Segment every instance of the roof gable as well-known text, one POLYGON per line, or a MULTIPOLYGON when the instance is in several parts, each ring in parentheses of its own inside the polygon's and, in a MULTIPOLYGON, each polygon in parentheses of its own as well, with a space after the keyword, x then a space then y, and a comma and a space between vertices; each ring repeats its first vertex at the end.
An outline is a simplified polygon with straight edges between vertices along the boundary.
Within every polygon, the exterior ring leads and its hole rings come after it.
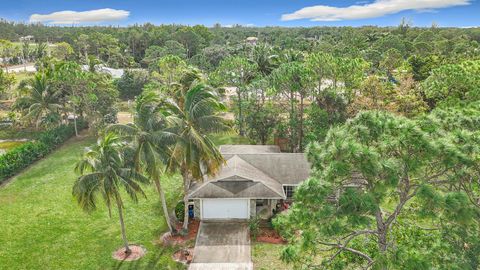
POLYGON ((281 153, 278 147, 252 146, 233 146, 228 145, 220 147, 222 154, 226 160, 226 164, 222 167, 217 175, 205 178, 204 184, 198 184, 191 188, 189 198, 285 198, 285 196, 282 185, 296 185, 306 180, 310 174, 310 165, 306 157, 303 153, 281 153))

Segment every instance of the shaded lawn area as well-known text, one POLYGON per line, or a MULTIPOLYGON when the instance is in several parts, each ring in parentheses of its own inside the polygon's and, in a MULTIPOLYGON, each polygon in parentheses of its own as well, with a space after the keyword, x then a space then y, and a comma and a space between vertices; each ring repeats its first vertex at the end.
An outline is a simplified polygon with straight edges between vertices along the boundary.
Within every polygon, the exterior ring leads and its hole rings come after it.
MULTIPOLYGON (((72 186, 76 177, 73 170, 85 147, 94 143, 94 139, 84 139, 69 142, 58 150, 26 170, 6 186, 0 189, 0 242, 3 246, 0 250, 0 268, 5 269, 161 269, 185 269, 182 265, 178 264, 171 259, 173 249, 166 249, 155 244, 161 234, 167 230, 163 217, 158 197, 154 190, 153 185, 145 187, 148 199, 142 199, 136 205, 124 196, 126 209, 125 218, 127 233, 130 242, 143 245, 147 248, 147 255, 139 261, 119 263, 111 258, 112 252, 122 245, 120 228, 116 209, 112 209, 112 218, 108 218, 108 212, 102 202, 98 202, 99 209, 91 214, 87 214, 80 209, 71 194, 72 186)), ((174 192, 181 189, 181 181, 177 176, 163 179, 170 210, 180 198, 182 192, 174 192)))
POLYGON ((283 262, 282 262, 280 258, 281 252, 286 245, 262 243, 257 242, 252 244, 252 259, 255 269, 262 270, 268 270, 272 269, 279 270, 288 270, 293 268, 283 262))

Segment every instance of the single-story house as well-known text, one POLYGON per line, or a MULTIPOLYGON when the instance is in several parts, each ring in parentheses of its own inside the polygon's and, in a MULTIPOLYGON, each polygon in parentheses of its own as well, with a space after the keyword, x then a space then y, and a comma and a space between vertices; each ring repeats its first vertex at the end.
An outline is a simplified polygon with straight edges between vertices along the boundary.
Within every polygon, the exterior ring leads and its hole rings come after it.
POLYGON ((304 153, 282 153, 278 146, 271 145, 267 146, 259 145, 222 145, 219 150, 227 162, 214 177, 206 177, 203 182, 196 183, 191 186, 189 194, 190 201, 193 206, 195 218, 204 220, 213 219, 248 219, 257 215, 264 219, 271 216, 279 200, 291 200, 295 189, 298 185, 310 176, 310 165, 304 153))

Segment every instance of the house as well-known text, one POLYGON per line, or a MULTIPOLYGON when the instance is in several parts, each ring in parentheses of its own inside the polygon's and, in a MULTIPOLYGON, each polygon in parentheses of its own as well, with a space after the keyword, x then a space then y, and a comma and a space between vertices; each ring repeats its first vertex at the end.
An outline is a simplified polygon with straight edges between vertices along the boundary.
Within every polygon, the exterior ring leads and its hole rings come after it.
POLYGON ((257 215, 264 219, 270 217, 280 200, 291 200, 295 189, 298 185, 310 176, 310 165, 304 153, 282 153, 278 146, 271 145, 267 146, 261 145, 222 145, 219 150, 227 162, 215 176, 206 178, 203 182, 194 184, 190 189, 189 196, 195 217, 203 220, 214 219, 248 219, 257 215))
MULTIPOLYGON (((112 78, 117 79, 121 78, 125 72, 125 69, 117 69, 106 67, 105 65, 99 64, 101 65, 96 65, 95 68, 96 72, 112 75, 112 78)), ((90 67, 89 65, 82 65, 82 70, 87 71, 89 71, 90 67)))
POLYGON ((20 42, 30 41, 34 40, 34 36, 32 35, 29 35, 21 37, 19 39, 20 42))

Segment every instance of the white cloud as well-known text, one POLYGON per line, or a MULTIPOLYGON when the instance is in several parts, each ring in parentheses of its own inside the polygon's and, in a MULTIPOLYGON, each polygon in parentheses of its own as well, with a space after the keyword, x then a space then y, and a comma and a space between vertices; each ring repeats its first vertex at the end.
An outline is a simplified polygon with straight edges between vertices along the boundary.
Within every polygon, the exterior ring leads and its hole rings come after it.
POLYGON ((357 4, 346 7, 337 7, 321 5, 306 7, 289 14, 282 15, 281 19, 285 21, 303 19, 309 19, 312 21, 332 21, 349 20, 373 18, 408 10, 423 11, 450 7, 455 6, 469 5, 472 0, 375 0, 374 2, 365 4, 357 4))
POLYGON ((128 18, 130 12, 123 10, 118 10, 107 8, 103 9, 93 10, 80 12, 74 11, 63 11, 55 12, 48 14, 32 14, 30 17, 30 22, 41 22, 53 24, 69 24, 90 23, 94 23, 115 21, 122 20, 128 18))

